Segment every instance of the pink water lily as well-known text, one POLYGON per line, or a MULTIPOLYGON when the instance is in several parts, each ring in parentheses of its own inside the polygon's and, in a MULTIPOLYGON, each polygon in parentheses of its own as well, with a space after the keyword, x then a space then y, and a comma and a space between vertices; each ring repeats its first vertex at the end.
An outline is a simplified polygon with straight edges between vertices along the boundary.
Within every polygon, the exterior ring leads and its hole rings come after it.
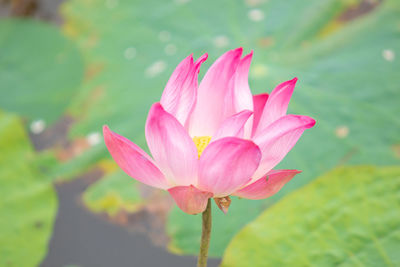
POLYGON ((288 105, 297 80, 296 78, 278 85, 270 94, 251 95, 248 83, 248 74, 253 52, 242 57, 242 47, 225 53, 211 66, 198 86, 198 75, 201 64, 207 59, 207 53, 194 62, 192 55, 184 59, 177 67, 168 81, 159 103, 153 104, 148 115, 145 131, 147 143, 152 156, 147 155, 142 149, 127 139, 111 131, 106 125, 103 130, 106 146, 117 164, 129 175, 145 184, 168 191, 179 207, 186 213, 195 214, 205 210, 209 198, 222 199, 231 195, 251 199, 263 199, 275 194, 300 171, 296 170, 271 170, 280 162, 296 143, 305 129, 313 127, 316 121, 308 116, 294 115, 286 115, 288 105))

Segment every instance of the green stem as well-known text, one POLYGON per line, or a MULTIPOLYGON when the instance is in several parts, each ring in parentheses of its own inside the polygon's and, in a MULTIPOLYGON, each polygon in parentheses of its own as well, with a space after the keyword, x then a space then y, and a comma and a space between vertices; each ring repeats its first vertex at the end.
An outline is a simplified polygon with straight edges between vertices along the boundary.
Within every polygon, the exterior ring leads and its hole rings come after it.
POLYGON ((197 267, 206 267, 207 265, 208 252, 211 234, 212 221, 211 208, 211 199, 208 199, 208 202, 206 210, 202 213, 202 233, 201 238, 200 249, 198 259, 197 267))

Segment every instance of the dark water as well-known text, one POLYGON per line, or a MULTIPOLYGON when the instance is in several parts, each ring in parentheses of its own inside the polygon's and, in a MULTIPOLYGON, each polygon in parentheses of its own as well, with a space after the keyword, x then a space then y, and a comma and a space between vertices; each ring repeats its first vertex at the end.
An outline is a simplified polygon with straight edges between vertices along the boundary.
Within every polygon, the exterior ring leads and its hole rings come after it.
MULTIPOLYGON (((50 242, 48 254, 40 266, 45 267, 62 267, 70 265, 85 267, 148 267, 169 266, 173 267, 196 266, 196 258, 189 256, 179 256, 168 253, 164 248, 154 246, 148 237, 143 233, 129 231, 123 227, 109 222, 104 219, 89 212, 79 202, 80 195, 84 190, 88 183, 83 179, 79 179, 72 182, 66 183, 56 187, 59 199, 59 208, 52 238, 50 242)), ((208 261, 210 267, 215 267, 219 265, 220 260, 212 259, 208 261)))
POLYGON ((11 2, 19 3, 20 6, 24 6, 28 5, 33 4, 33 7, 27 9, 31 10, 25 16, 42 20, 50 22, 57 24, 62 24, 62 17, 58 11, 59 7, 65 0, 17 0, 19 1, 11 0, 0 0, 0 17, 10 17, 16 15, 14 11, 13 13, 11 2))

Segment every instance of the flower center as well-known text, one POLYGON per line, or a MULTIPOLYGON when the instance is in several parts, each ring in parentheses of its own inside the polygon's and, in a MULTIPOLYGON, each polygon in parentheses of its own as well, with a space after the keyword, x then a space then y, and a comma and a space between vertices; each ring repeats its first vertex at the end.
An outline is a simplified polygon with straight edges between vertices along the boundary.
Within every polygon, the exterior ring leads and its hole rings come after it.
POLYGON ((210 142, 211 138, 210 136, 202 136, 198 137, 196 136, 192 138, 196 146, 198 153, 198 159, 201 156, 204 150, 210 142))

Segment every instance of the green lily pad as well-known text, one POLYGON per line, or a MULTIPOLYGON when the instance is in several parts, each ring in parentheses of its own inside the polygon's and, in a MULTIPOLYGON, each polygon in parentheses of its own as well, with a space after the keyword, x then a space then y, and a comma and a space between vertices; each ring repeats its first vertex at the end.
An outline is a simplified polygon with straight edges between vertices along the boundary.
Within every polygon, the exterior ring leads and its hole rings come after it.
POLYGON ((2 52, 0 56, 0 107, 8 111, 16 112, 30 120, 42 120, 49 124, 59 118, 71 101, 83 78, 83 62, 75 44, 69 40, 54 26, 39 21, 16 19, 7 19, 0 22, 0 48, 2 52))
POLYGON ((266 211, 258 218, 243 229, 230 243, 224 255, 222 266, 367 266, 398 266, 400 262, 400 257, 398 253, 400 249, 400 195, 398 191, 400 187, 400 167, 375 167, 363 166, 361 167, 341 167, 325 175, 303 188, 287 196, 278 203, 266 211))
POLYGON ((139 182, 131 178, 122 171, 118 171, 104 177, 100 180, 90 186, 85 192, 83 198, 85 204, 94 212, 98 213, 103 212, 109 214, 110 216, 115 215, 118 211, 123 210, 132 213, 139 209, 143 204, 143 199, 141 196, 137 186, 139 182))
MULTIPOLYGON (((317 125, 306 132, 299 142, 278 167, 303 170, 302 174, 295 178, 276 196, 264 201, 242 201, 234 214, 245 214, 249 207, 258 207, 254 214, 237 219, 239 215, 215 216, 215 239, 219 244, 211 244, 211 255, 220 256, 228 242, 245 224, 255 218, 259 212, 286 194, 308 183, 327 170, 344 163, 389 164, 396 164, 400 161, 392 149, 400 143, 400 119, 395 115, 400 113, 398 85, 400 78, 396 70, 400 68, 396 54, 400 49, 399 20, 400 3, 395 0, 386 0, 369 13, 348 22, 339 19, 343 12, 361 1, 314 0, 306 4, 302 0, 279 1, 184 1, 180 0, 161 2, 153 0, 140 2, 92 0, 88 1, 70 0, 64 5, 63 12, 66 18, 65 32, 78 42, 92 76, 81 87, 68 111, 80 119, 72 130, 71 136, 82 136, 94 131, 100 131, 102 124, 108 124, 114 130, 144 147, 144 123, 151 104, 159 100, 163 89, 169 76, 178 62, 192 52, 197 56, 209 52, 210 58, 203 68, 202 74, 214 59, 228 49, 242 46, 248 51, 254 48, 254 56, 250 76, 250 85, 254 93, 269 92, 279 83, 298 75, 299 81, 288 112, 313 116, 317 121, 317 125)), ((173 250, 193 254, 197 249, 197 238, 185 235, 195 228, 199 231, 199 219, 181 213, 175 209, 169 217, 168 226, 173 250)), ((99 152, 104 157, 110 157, 104 148, 99 152)))
POLYGON ((0 212, 1 216, 0 223, 0 266, 38 266, 45 255, 47 251, 47 245, 51 235, 57 207, 57 198, 49 178, 39 171, 34 153, 32 147, 21 123, 21 119, 16 116, 0 113, 0 212))

